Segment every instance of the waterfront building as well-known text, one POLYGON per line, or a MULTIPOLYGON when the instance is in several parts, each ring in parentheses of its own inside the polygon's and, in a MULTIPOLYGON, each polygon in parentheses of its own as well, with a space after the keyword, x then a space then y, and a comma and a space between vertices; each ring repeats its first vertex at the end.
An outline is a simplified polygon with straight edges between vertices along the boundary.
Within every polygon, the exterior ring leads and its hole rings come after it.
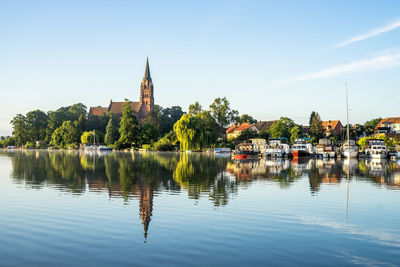
POLYGON ((226 130, 227 138, 228 139, 234 139, 239 137, 242 133, 243 132, 247 130, 252 131, 258 134, 260 132, 256 126, 255 124, 245 123, 238 123, 232 125, 226 130))
POLYGON ((400 117, 389 117, 381 120, 375 128, 374 130, 376 134, 384 133, 387 134, 400 134, 400 117))
MULTIPOLYGON (((140 95, 139 102, 129 102, 130 107, 135 114, 139 121, 142 121, 148 113, 154 110, 154 87, 150 73, 149 62, 147 58, 144 76, 141 83, 140 91, 140 95)), ((122 116, 122 110, 124 106, 125 102, 113 102, 111 99, 108 107, 103 107, 99 106, 95 107, 90 107, 89 115, 99 116, 103 116, 107 113, 111 113, 118 116, 122 116)))
POLYGON ((341 124, 340 120, 330 120, 326 121, 322 121, 323 129, 324 127, 326 136, 328 136, 332 134, 340 135, 341 134, 343 129, 343 125, 341 124))

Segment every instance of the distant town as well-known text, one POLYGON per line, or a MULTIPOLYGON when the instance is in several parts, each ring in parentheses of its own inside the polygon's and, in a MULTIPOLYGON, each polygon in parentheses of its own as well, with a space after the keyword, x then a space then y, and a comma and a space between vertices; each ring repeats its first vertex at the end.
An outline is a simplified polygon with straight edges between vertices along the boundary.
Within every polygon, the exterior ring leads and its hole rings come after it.
POLYGON ((298 125, 292 119, 285 117, 270 121, 259 121, 248 114, 240 114, 230 107, 229 100, 225 97, 216 98, 212 104, 207 109, 197 102, 189 106, 187 114, 178 106, 164 108, 155 104, 154 87, 151 76, 149 62, 147 58, 138 103, 127 100, 117 102, 110 100, 108 106, 99 106, 87 108, 84 104, 80 103, 50 111, 33 110, 25 114, 17 114, 11 122, 13 129, 12 136, 1 136, 0 146, 9 149, 16 148, 31 149, 38 148, 61 149, 81 149, 118 150, 122 149, 168 151, 202 151, 215 148, 228 148, 232 150, 238 150, 238 145, 251 142, 252 138, 265 140, 265 146, 268 146, 268 141, 272 139, 286 140, 287 145, 294 145, 296 141, 302 139, 313 145, 317 145, 321 139, 330 140, 333 146, 340 147, 347 140, 355 140, 358 150, 363 151, 368 145, 368 140, 373 139, 384 140, 385 146, 397 152, 400 141, 400 117, 374 118, 362 124, 345 124, 334 118, 327 120, 321 118, 317 111, 311 111, 309 125, 298 125))

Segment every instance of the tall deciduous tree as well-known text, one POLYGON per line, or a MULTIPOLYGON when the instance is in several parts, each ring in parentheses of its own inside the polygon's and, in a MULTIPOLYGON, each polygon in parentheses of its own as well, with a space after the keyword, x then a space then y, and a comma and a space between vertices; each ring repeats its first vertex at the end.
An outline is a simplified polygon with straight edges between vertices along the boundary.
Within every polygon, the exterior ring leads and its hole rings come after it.
POLYGON ((381 120, 381 118, 375 118, 377 119, 373 119, 369 121, 366 121, 364 125, 364 129, 367 135, 370 135, 374 133, 374 130, 375 128, 381 120))
POLYGON ((33 142, 41 140, 42 141, 44 141, 46 136, 46 130, 48 122, 48 117, 46 113, 40 110, 33 110, 35 111, 28 112, 26 115, 26 125, 28 133, 28 139, 33 142))
POLYGON ((196 101, 194 104, 189 105, 189 114, 193 116, 195 115, 199 115, 202 111, 202 107, 199 103, 199 102, 196 101))
POLYGON ((230 104, 226 97, 222 97, 224 98, 216 98, 212 104, 210 106, 210 110, 213 117, 217 123, 219 127, 219 132, 222 133, 224 132, 224 128, 234 121, 238 114, 238 111, 234 110, 230 108, 230 104))
POLYGON ((120 124, 120 130, 119 128, 120 135, 119 142, 122 144, 126 146, 133 145, 131 144, 137 142, 138 134, 138 121, 129 104, 130 103, 127 99, 126 101, 122 111, 122 116, 120 124))
POLYGON ((271 126, 270 131, 271 137, 274 138, 285 137, 289 139, 290 137, 290 132, 291 130, 295 125, 294 121, 292 119, 285 117, 281 117, 280 119, 271 126))
POLYGON ((236 123, 257 123, 257 120, 255 119, 251 116, 247 114, 243 114, 240 116, 236 117, 236 123))
POLYGON ((172 130, 175 123, 181 118, 183 114, 185 114, 182 110, 182 108, 178 106, 173 106, 171 107, 162 109, 160 113, 160 125, 159 130, 161 135, 164 135, 172 130))
POLYGON ((13 129, 12 135, 13 135, 15 142, 16 145, 19 146, 24 144, 28 141, 27 122, 26 117, 21 114, 17 114, 12 120, 11 122, 13 129))

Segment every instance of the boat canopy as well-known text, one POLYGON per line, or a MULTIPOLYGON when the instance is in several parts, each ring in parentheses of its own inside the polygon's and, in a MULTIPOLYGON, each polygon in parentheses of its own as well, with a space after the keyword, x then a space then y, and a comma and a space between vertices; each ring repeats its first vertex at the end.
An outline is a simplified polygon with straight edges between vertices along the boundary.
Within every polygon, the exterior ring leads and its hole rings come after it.
POLYGON ((332 145, 332 140, 325 138, 324 139, 320 139, 319 141, 319 145, 332 145))

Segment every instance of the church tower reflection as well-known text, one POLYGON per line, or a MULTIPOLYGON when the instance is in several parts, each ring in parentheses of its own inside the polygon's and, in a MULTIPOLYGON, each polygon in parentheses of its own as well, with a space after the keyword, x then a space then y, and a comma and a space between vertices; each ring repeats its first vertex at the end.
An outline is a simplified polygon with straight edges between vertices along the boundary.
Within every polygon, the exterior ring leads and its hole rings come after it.
POLYGON ((153 206, 153 190, 150 185, 146 185, 142 178, 140 178, 138 182, 138 189, 139 205, 140 217, 143 225, 145 242, 146 242, 148 234, 149 222, 150 224, 152 214, 153 206))

